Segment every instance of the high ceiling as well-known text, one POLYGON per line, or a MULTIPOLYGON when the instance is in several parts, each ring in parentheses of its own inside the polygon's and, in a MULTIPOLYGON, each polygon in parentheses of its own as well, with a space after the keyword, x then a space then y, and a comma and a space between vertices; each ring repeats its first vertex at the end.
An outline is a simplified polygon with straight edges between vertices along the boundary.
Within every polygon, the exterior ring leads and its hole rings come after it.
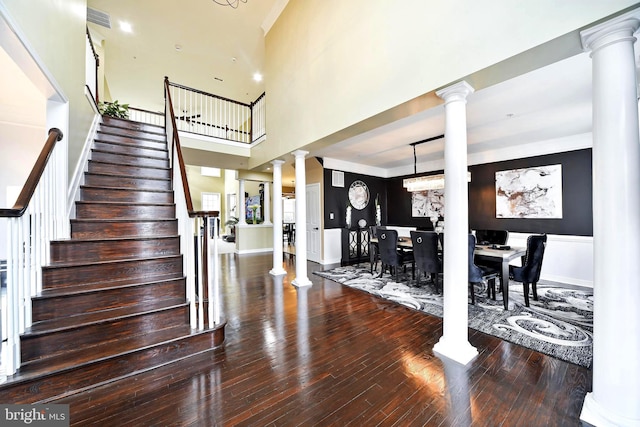
MULTIPOLYGON (((197 0, 182 4, 178 10, 170 0, 88 0, 88 6, 110 14, 113 29, 108 29, 90 24, 91 31, 104 39, 107 79, 112 98, 144 108, 156 111, 163 111, 162 79, 166 74, 172 81, 243 102, 253 102, 264 90, 264 83, 255 83, 252 78, 254 72, 262 72, 264 56, 264 35, 285 5, 288 0, 242 0, 236 9, 219 5, 210 0, 197 0), (133 34, 122 33, 117 27, 120 19, 133 25, 133 34)), ((587 53, 583 53, 529 73, 484 89, 469 96, 467 105, 469 154, 586 133, 591 130, 591 61, 587 53)), ((309 156, 328 157, 358 164, 379 176, 395 176, 412 173, 414 166, 413 148, 409 144, 444 133, 444 106, 439 106, 346 140, 327 149, 311 152, 309 156)), ((415 147, 418 164, 441 161, 445 142, 441 139, 415 147)), ((287 186, 293 179, 292 168, 284 168, 283 183, 287 186)))

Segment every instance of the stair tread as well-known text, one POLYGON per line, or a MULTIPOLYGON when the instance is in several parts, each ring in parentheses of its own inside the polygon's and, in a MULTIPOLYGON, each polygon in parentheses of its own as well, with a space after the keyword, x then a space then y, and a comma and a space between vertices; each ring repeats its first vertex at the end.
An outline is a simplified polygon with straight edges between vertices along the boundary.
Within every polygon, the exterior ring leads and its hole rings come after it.
POLYGON ((116 141, 110 141, 99 138, 101 137, 97 135, 94 141, 103 144, 107 144, 121 146, 129 148, 136 148, 145 149, 164 152, 168 154, 168 148, 166 148, 166 143, 162 141, 151 141, 157 143, 162 146, 157 147, 153 147, 143 146, 132 142, 116 141))
POLYGON ((55 319, 37 322, 25 330, 23 337, 32 337, 54 332, 77 329, 86 326, 94 324, 103 323, 124 318, 138 316, 148 313, 184 306, 188 304, 184 299, 172 298, 171 299, 161 300, 151 302, 146 301, 141 304, 98 311, 91 313, 86 313, 55 319))
POLYGON ((100 345, 82 348, 72 352, 26 363, 20 368, 19 372, 7 378, 7 382, 0 385, 0 389, 14 384, 84 366, 128 353, 168 342, 179 340, 189 336, 201 334, 203 332, 191 330, 188 324, 138 335, 115 341, 111 341, 100 345), (43 359, 47 363, 41 363, 43 359))
POLYGON ((139 218, 78 218, 70 220, 71 222, 94 223, 123 222, 121 223, 138 222, 165 222, 178 221, 174 218, 153 218, 149 219, 139 218))
POLYGON ((100 282, 86 283, 79 285, 75 285, 63 287, 47 289, 43 289, 38 295, 31 298, 34 300, 77 295, 92 293, 113 289, 129 288, 144 286, 148 286, 159 283, 185 279, 185 276, 176 275, 168 278, 167 275, 161 275, 159 276, 149 276, 142 280, 138 278, 132 281, 128 280, 120 281, 116 281, 112 280, 100 282))
POLYGON ((119 126, 120 123, 115 124, 105 122, 101 122, 100 125, 102 127, 107 127, 111 128, 122 129, 131 131, 144 132, 155 134, 165 135, 165 130, 164 126, 162 126, 141 122, 134 121, 130 121, 127 123, 121 123, 121 124, 125 126, 119 126), (137 129, 130 126, 130 125, 143 126, 146 128, 151 127, 156 127, 153 131, 141 129, 137 129))
POLYGON ((103 265, 107 265, 120 263, 135 262, 143 260, 150 260, 148 261, 176 258, 182 257, 182 254, 176 254, 174 255, 160 255, 152 257, 138 258, 126 258, 109 260, 97 261, 89 261, 71 262, 57 263, 49 265, 42 266, 42 269, 45 270, 59 268, 80 267, 84 266, 103 265))
POLYGON ((165 156, 156 156, 136 154, 127 153, 121 152, 117 152, 96 148, 92 148, 92 153, 96 154, 97 153, 107 154, 133 158, 139 158, 157 160, 163 160, 168 161, 168 158, 165 152, 165 156))
POLYGON ((105 173, 95 172, 85 172, 85 176, 108 177, 114 177, 126 179, 128 178, 133 179, 146 180, 159 181, 170 182, 171 180, 170 178, 150 177, 142 177, 134 175, 121 175, 105 173))
POLYGON ((175 238, 180 236, 176 234, 177 235, 167 235, 157 236, 153 235, 145 236, 131 236, 117 237, 95 238, 76 238, 60 239, 50 242, 56 244, 72 244, 77 242, 80 243, 103 242, 107 241, 111 242, 122 241, 131 241, 154 240, 170 239, 175 238))
POLYGON ((122 205, 133 206, 131 205, 140 206, 174 206, 176 203, 160 203, 138 202, 134 202, 112 201, 90 201, 80 200, 75 202, 78 204, 87 204, 110 205, 122 205))
MULTIPOLYGON (((95 189, 125 191, 130 192, 128 191, 142 192, 165 193, 172 193, 174 190, 152 189, 138 188, 116 187, 109 186, 87 185, 81 185, 80 188, 83 189, 95 189)), ((87 200, 82 200, 85 201, 87 200)))
POLYGON ((129 167, 142 168, 153 169, 166 170, 170 170, 170 167, 160 166, 138 165, 124 165, 120 163, 101 160, 96 160, 92 159, 88 161, 91 163, 97 164, 97 163, 106 165, 121 166, 129 167))

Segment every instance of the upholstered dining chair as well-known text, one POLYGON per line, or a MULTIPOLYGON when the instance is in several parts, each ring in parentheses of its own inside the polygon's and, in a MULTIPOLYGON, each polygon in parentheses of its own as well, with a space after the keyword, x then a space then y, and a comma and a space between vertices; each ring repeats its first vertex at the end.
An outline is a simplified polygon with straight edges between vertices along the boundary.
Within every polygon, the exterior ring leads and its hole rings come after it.
MULTIPOLYGON (((406 265, 411 263, 413 271, 414 265, 414 261, 413 252, 402 250, 398 248, 398 234, 396 230, 384 229, 382 230, 378 229, 378 245, 379 255, 382 266, 380 276, 389 268, 390 274, 395 275, 396 281, 399 279, 399 268, 404 267, 406 272, 406 265)), ((414 271, 411 273, 415 275, 414 271)))
POLYGON ((506 245, 509 237, 509 232, 506 230, 488 230, 480 229, 475 232, 477 243, 484 245, 494 244, 499 245, 506 245))
POLYGON ((443 273, 442 266, 442 260, 438 252, 438 235, 433 231, 410 231, 414 255, 416 274, 416 285, 420 284, 420 277, 422 274, 429 275, 438 293, 440 289, 438 283, 439 275, 443 273))
POLYGON ((541 234, 539 235, 530 235, 527 239, 527 245, 526 252, 520 267, 514 266, 509 266, 510 274, 510 279, 523 283, 523 288, 525 304, 529 308, 529 285, 531 285, 534 299, 536 301, 538 300, 537 289, 537 283, 539 280, 547 239, 547 234, 541 234))
POLYGON ((377 242, 371 241, 375 238, 377 239, 378 230, 387 229, 383 226, 370 226, 369 229, 370 236, 369 237, 369 246, 370 268, 370 272, 372 275, 374 271, 377 271, 377 264, 379 260, 379 251, 377 242))
POLYGON ((476 241, 476 237, 472 234, 468 234, 468 260, 469 290, 472 304, 475 304, 475 298, 474 283, 483 283, 487 280, 487 291, 488 297, 492 297, 495 301, 495 280, 500 276, 500 271, 491 267, 479 266, 475 264, 474 260, 476 241))

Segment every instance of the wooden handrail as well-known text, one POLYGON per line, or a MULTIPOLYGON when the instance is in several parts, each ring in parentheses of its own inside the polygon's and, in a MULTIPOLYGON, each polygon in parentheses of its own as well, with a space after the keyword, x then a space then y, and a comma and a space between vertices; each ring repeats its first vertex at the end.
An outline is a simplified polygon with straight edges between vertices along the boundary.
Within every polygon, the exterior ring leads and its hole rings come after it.
POLYGON ((165 76, 165 82, 172 86, 177 88, 186 90, 215 98, 225 101, 233 103, 250 108, 251 105, 220 96, 216 95, 200 90, 168 81, 168 77, 165 76))
POLYGON ((95 86, 96 90, 95 99, 96 104, 99 104, 98 83, 98 70, 100 63, 99 59, 99 55, 96 53, 88 27, 86 27, 86 34, 88 38, 89 44, 91 48, 95 62, 95 86))
MULTIPOLYGON (((165 76, 165 96, 167 97, 169 109, 169 114, 172 125, 173 134, 172 149, 174 144, 175 145, 178 158, 178 164, 180 168, 183 187, 185 194, 185 198, 187 206, 187 210, 190 214, 194 211, 187 177, 186 170, 182 154, 176 122, 169 86, 169 82, 168 77, 165 76)), ((175 165, 175 160, 172 164, 172 169, 175 165)))
POLYGON ((0 217, 21 217, 27 209, 38 184, 57 142, 63 139, 63 132, 57 128, 51 128, 48 133, 48 137, 44 146, 34 166, 21 191, 13 208, 8 209, 4 208, 0 209, 0 217))

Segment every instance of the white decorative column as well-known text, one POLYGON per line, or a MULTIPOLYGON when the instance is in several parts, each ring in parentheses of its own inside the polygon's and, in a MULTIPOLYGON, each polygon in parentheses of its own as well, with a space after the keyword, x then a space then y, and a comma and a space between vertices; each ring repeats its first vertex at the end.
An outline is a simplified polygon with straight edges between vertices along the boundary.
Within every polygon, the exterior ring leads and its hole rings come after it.
POLYGON ((640 256, 640 153, 636 72, 634 58, 634 33, 640 26, 640 8, 581 32, 583 47, 591 52, 593 76, 593 228, 594 251, 594 314, 593 381, 592 392, 586 395, 580 419, 597 426, 640 426, 640 290, 637 278, 638 260, 640 256))
POLYGON ((466 98, 475 90, 467 83, 462 81, 435 93, 445 101, 445 146, 444 150, 445 166, 445 218, 446 230, 444 240, 445 247, 443 265, 444 278, 443 295, 443 335, 433 349, 437 353, 465 365, 479 353, 468 341, 468 196, 467 163, 466 98))
POLYGON ((273 197, 274 203, 273 214, 274 218, 273 229, 273 267, 270 271, 270 274, 277 276, 287 274, 283 267, 283 236, 282 221, 283 215, 282 192, 282 164, 285 162, 281 160, 275 160, 271 162, 274 166, 273 171, 273 178, 274 186, 273 197))
POLYGON ((246 210, 245 189, 245 180, 240 178, 239 183, 239 193, 237 198, 238 202, 239 210, 239 225, 246 225, 246 213, 245 208, 246 210))
POLYGON ((264 200, 263 225, 271 225, 270 191, 270 182, 264 182, 264 187, 263 192, 264 200))
POLYGON ((313 285, 307 276, 307 263, 306 208, 306 182, 305 157, 309 152, 298 149, 291 154, 295 157, 295 232, 296 239, 295 250, 296 277, 291 283, 295 286, 299 287, 313 285))

